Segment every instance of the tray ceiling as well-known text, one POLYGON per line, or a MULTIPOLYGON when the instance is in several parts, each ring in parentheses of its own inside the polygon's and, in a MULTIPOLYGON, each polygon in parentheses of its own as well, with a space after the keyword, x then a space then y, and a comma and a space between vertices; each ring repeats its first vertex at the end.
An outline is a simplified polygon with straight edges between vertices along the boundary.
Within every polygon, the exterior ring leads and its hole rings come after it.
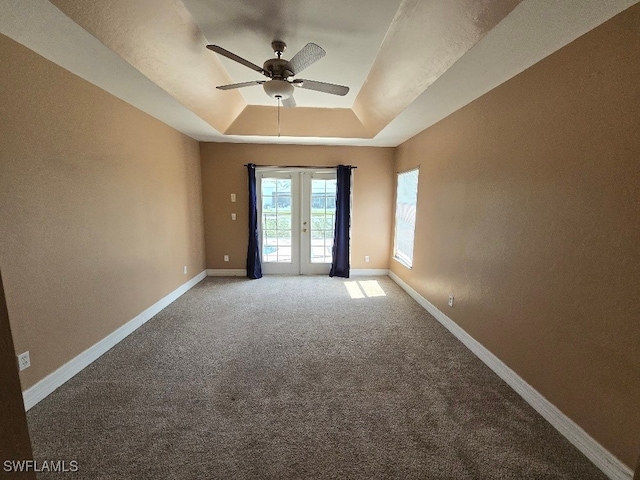
POLYGON ((202 141, 396 146, 637 2, 633 0, 570 0, 559 2, 552 0, 368 0, 314 2, 307 0, 226 1, 222 0, 114 0, 106 3, 99 0, 1 0, 0 32, 65 68, 192 137, 202 141), (258 73, 205 49, 208 43, 217 44, 259 65, 272 56, 271 40, 284 40, 288 47, 283 57, 289 59, 309 41, 321 45, 328 54, 298 75, 302 78, 350 86, 350 93, 342 97, 296 88, 297 108, 280 110, 280 138, 278 134, 276 101, 267 96, 260 85, 229 91, 216 90, 215 85, 263 79, 258 73))

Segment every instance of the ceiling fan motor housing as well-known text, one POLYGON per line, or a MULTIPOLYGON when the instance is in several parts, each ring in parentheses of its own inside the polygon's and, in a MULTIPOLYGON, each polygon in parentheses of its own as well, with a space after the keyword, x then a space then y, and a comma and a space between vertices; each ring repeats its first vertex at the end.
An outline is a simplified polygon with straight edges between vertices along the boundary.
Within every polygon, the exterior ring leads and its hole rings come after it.
POLYGON ((285 79, 288 77, 293 75, 293 71, 292 68, 287 60, 277 58, 273 58, 266 61, 263 65, 263 69, 268 72, 271 78, 280 79, 285 79))
POLYGON ((288 81, 279 79, 275 79, 265 82, 263 85, 264 90, 270 97, 274 98, 287 99, 292 96, 294 88, 288 81))

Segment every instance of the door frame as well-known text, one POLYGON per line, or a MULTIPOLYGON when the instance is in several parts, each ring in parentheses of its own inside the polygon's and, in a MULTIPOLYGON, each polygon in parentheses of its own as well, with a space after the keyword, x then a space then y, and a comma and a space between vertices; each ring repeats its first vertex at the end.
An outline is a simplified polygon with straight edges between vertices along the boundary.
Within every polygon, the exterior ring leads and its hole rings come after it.
POLYGON ((311 181, 313 174, 337 174, 337 168, 332 166, 322 167, 277 167, 256 167, 257 199, 259 242, 259 252, 261 260, 263 275, 312 275, 329 274, 331 263, 311 263, 310 259, 311 251, 311 230, 311 181), (291 212, 292 240, 291 263, 265 262, 262 256, 263 233, 262 222, 263 216, 262 178, 282 178, 291 179, 291 193, 292 197, 291 212))
POLYGON ((301 204, 295 199, 301 197, 300 187, 300 177, 299 173, 280 168, 264 167, 256 167, 257 190, 258 230, 259 234, 258 245, 263 274, 270 275, 296 275, 300 274, 300 241, 295 241, 294 238, 300 230, 300 212, 301 204), (291 263, 265 262, 263 255, 263 226, 262 222, 263 218, 262 178, 291 179, 291 263))
POLYGON ((331 263, 315 263, 311 262, 312 245, 311 231, 312 204, 312 180, 315 178, 322 178, 326 179, 330 177, 336 178, 338 169, 334 168, 315 168, 301 173, 301 220, 303 224, 300 229, 300 274, 305 275, 328 275, 331 269, 331 263), (308 227, 308 234, 305 230, 304 222, 307 222, 308 227))

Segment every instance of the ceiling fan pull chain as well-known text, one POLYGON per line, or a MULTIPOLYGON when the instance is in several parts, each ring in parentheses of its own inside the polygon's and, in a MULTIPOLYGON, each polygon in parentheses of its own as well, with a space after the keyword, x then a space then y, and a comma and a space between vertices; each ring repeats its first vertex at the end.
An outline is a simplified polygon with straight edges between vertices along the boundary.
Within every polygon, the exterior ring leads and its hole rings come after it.
POLYGON ((277 117, 278 133, 278 137, 280 137, 280 99, 278 96, 277 101, 277 117))

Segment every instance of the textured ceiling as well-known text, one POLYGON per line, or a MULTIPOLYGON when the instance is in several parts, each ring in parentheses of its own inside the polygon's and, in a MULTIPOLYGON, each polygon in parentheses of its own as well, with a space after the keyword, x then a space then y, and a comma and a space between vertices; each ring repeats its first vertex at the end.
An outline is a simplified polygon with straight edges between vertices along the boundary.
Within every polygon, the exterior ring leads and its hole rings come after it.
POLYGON ((379 145, 395 146, 482 95, 639 0, 448 0, 368 0, 312 2, 308 0, 225 1, 221 0, 113 0, 106 2, 95 0, 0 0, 0 32, 179 130, 199 140, 274 143, 379 145), (309 41, 323 46, 328 54, 301 74, 302 78, 347 85, 352 89, 344 98, 296 88, 295 95, 299 107, 280 111, 282 137, 278 137, 275 102, 258 86, 229 91, 215 90, 215 85, 261 79, 260 74, 205 49, 207 43, 215 43, 259 65, 274 56, 269 43, 277 38, 289 44, 284 58, 290 58, 309 41))
MULTIPOLYGON (((296 90, 295 96, 298 105, 309 107, 351 108, 358 92, 365 81, 382 42, 402 0, 353 1, 335 0, 269 0, 260 2, 243 0, 185 0, 185 5, 209 43, 219 45, 260 66, 269 58, 274 58, 271 42, 278 39, 286 42, 287 49, 282 58, 289 59, 308 42, 313 42, 323 47, 328 55, 304 71, 303 78, 350 86, 351 92, 344 97, 333 96, 308 90, 296 90)), ((222 64, 229 73, 234 82, 239 82, 264 79, 261 75, 226 58, 221 58, 222 64)), ((260 86, 241 89, 241 93, 248 104, 274 106, 275 100, 267 96, 260 86)))

